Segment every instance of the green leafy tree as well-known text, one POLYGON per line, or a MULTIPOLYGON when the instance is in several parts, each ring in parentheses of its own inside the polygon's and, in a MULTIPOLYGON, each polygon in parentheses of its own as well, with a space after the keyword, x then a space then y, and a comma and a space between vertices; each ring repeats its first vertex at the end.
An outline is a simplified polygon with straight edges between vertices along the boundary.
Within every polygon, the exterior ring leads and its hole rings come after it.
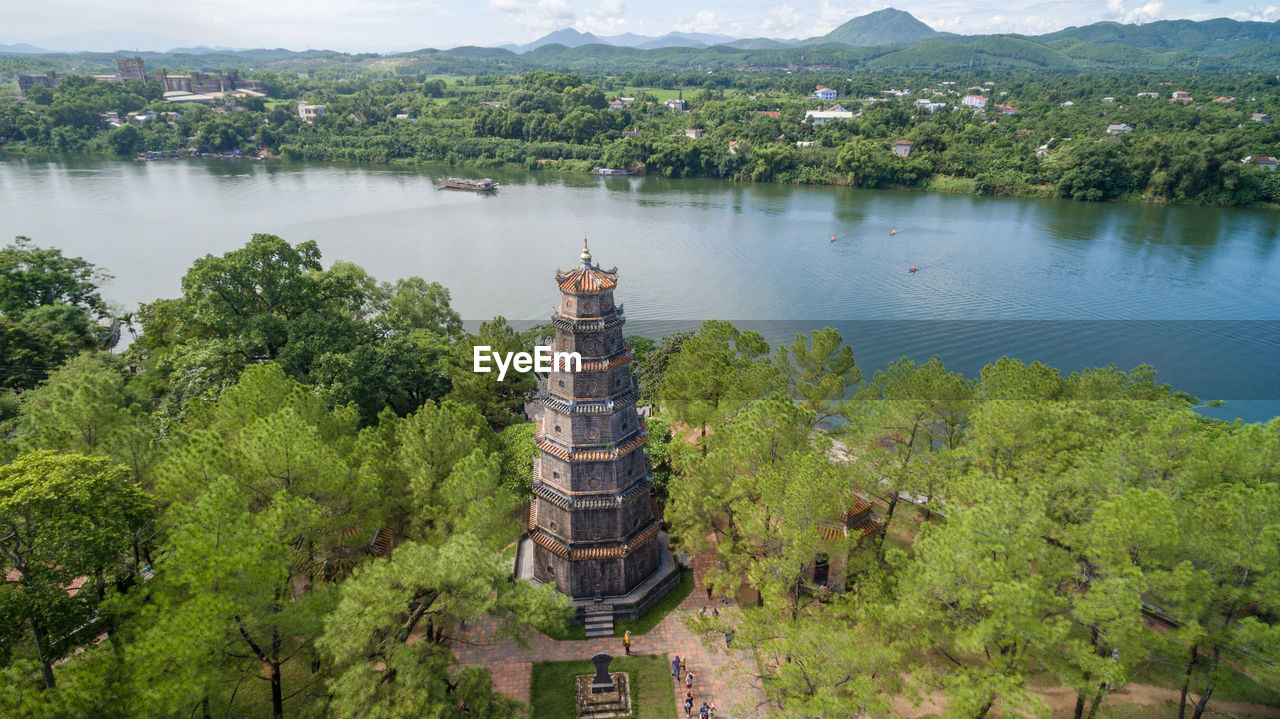
POLYGON ((497 366, 491 358, 487 362, 490 372, 478 372, 474 371, 476 347, 489 347, 484 352, 500 355, 521 352, 530 353, 542 330, 520 332, 511 327, 502 316, 483 323, 476 334, 466 336, 454 346, 445 366, 445 372, 452 386, 448 398, 476 407, 494 429, 500 429, 522 420, 524 404, 532 397, 537 385, 532 370, 518 373, 512 366, 500 381, 497 366))
POLYGON ((264 677, 270 686, 272 716, 281 717, 289 697, 302 707, 314 696, 303 669, 297 687, 286 690, 287 666, 317 668, 314 643, 335 600, 335 582, 358 564, 383 520, 376 482, 353 461, 358 421, 352 408, 329 409, 323 397, 287 377, 277 365, 271 364, 249 367, 239 381, 214 401, 193 405, 158 470, 157 492, 166 506, 161 523, 167 555, 156 563, 156 578, 147 584, 151 599, 139 612, 140 634, 131 647, 139 681, 153 686, 148 711, 188 711, 203 704, 232 709, 240 682, 264 677))
MULTIPOLYGON (((961 446, 972 389, 960 376, 947 371, 940 360, 936 357, 921 365, 904 358, 875 373, 871 380, 859 388, 855 400, 858 408, 852 422, 843 429, 844 439, 863 447, 851 469, 867 487, 884 488, 890 499, 884 521, 886 529, 894 518, 902 493, 920 495, 930 506, 946 496, 947 478, 958 470, 952 454, 961 446)), ((886 532, 880 538, 882 549, 886 532)))
POLYGON ((233 382, 245 366, 274 361, 292 378, 323 388, 335 404, 356 403, 364 423, 372 422, 386 405, 403 415, 448 389, 441 367, 450 336, 461 325, 443 287, 415 278, 381 286, 354 264, 337 263, 327 271, 321 267, 319 250, 312 241, 293 246, 276 236, 257 234, 242 249, 197 260, 184 277, 182 298, 147 305, 142 312, 144 331, 133 351, 153 373, 154 391, 180 407, 201 394, 215 395, 233 382))
POLYGON ((50 689, 30 681, 40 671, 38 662, 21 659, 0 667, 0 680, 6 687, 6 691, 0 694, 0 716, 34 719, 125 719, 131 716, 130 708, 136 700, 127 672, 129 668, 108 642, 92 646, 87 646, 71 660, 57 666, 57 687, 50 689))
POLYGON ((841 496, 835 468, 811 445, 812 415, 784 397, 776 396, 753 402, 728 424, 719 427, 700 450, 684 442, 673 443, 681 478, 670 486, 666 515, 682 547, 693 553, 713 550, 720 568, 710 578, 715 586, 736 586, 736 577, 751 576, 753 585, 776 596, 795 595, 798 573, 818 552, 815 523, 835 513, 841 496), (799 523, 792 532, 782 532, 783 525, 792 522, 799 523))
POLYGON ((142 134, 134 124, 130 123, 121 125, 113 130, 109 136, 109 143, 113 152, 123 157, 131 155, 140 147, 143 139, 142 134))
POLYGON ((37 105, 43 106, 47 106, 51 104, 53 99, 53 91, 47 87, 40 85, 34 85, 24 92, 28 100, 37 105))
POLYGON ((811 331, 809 337, 797 333, 793 344, 780 346, 775 355, 775 363, 788 392, 801 406, 815 414, 820 421, 837 413, 836 406, 843 401, 849 388, 861 381, 861 373, 856 364, 852 349, 845 344, 837 331, 829 328, 811 331))
POLYGON ((753 331, 742 332, 727 321, 710 320, 704 323, 697 334, 683 342, 668 366, 662 384, 661 407, 671 414, 672 420, 698 430, 701 444, 705 452, 707 430, 712 425, 731 417, 752 400, 769 395, 779 384, 775 373, 767 358, 769 348, 760 335, 753 331))
POLYGON ((523 636, 534 628, 548 628, 565 617, 568 599, 549 587, 511 581, 493 551, 467 533, 452 536, 440 546, 414 542, 400 546, 390 561, 378 561, 362 567, 342 587, 341 598, 328 618, 319 645, 332 659, 336 669, 327 686, 333 697, 330 709, 335 716, 388 718, 422 716, 424 712, 436 717, 521 717, 521 705, 494 690, 487 669, 476 667, 459 668, 449 643, 464 622, 474 623, 487 616, 498 619, 499 636, 523 636))
POLYGON ((502 461, 502 474, 504 486, 523 495, 530 491, 534 464, 539 453, 534 440, 536 422, 525 422, 507 426, 498 435, 499 449, 502 461))
POLYGON ((1184 550, 1190 552, 1194 566, 1207 575, 1207 582, 1192 587, 1200 591, 1170 594, 1174 615, 1199 631, 1188 636, 1191 649, 1184 680, 1183 699, 1179 714, 1186 712, 1187 692, 1201 645, 1207 648, 1208 664, 1201 681, 1199 700, 1194 703, 1192 719, 1202 718, 1218 684, 1224 653, 1247 658, 1248 666, 1257 666, 1266 673, 1280 661, 1280 649, 1268 640, 1276 634, 1275 612, 1280 608, 1280 582, 1276 581, 1280 566, 1280 487, 1274 483, 1240 482, 1211 488, 1193 498, 1184 519, 1188 541, 1184 550))
POLYGON ((37 327, 0 317, 0 387, 10 390, 20 390, 36 386, 53 370, 82 348, 66 344, 64 338, 37 327))
POLYGON ((671 362, 685 342, 695 334, 690 331, 679 331, 667 335, 655 344, 646 338, 629 338, 636 353, 635 365, 640 386, 642 401, 656 406, 661 396, 664 379, 671 362))
POLYGON ((888 573, 878 571, 874 576, 863 574, 860 582, 846 592, 802 605, 794 618, 790 607, 770 604, 725 611, 718 622, 702 619, 693 622, 698 629, 715 629, 733 632, 734 642, 751 648, 758 658, 764 691, 778 715, 801 717, 837 717, 891 714, 890 700, 906 691, 900 678, 908 645, 894 629, 888 573))
POLYGON ((44 450, 19 455, 13 462, 0 467, 0 524, 5 528, 0 537, 0 554, 14 574, 5 580, 0 598, 0 616, 9 616, 30 629, 46 688, 55 687, 53 664, 90 637, 80 635, 82 628, 94 620, 95 611, 108 588, 128 580, 140 567, 128 559, 129 536, 147 522, 152 511, 150 499, 130 482, 126 471, 103 458, 69 454, 65 456, 44 450), (79 583, 77 591, 67 590, 79 583))
MULTIPOLYGON (((1043 703, 1026 686, 1031 674, 1031 661, 1040 648, 1060 647, 1068 637, 1072 624, 1062 611, 1066 601, 1059 595, 1055 579, 1063 574, 1062 554, 1047 554, 1043 535, 1048 525, 1042 492, 1009 492, 1003 487, 971 487, 975 504, 948 512, 947 522, 929 524, 913 547, 915 555, 900 577, 897 605, 903 627, 918 643, 918 648, 935 650, 946 662, 922 667, 947 695, 946 717, 984 718, 999 698, 1005 709, 1043 715, 1043 703)), ((890 562, 902 561, 893 555, 890 562)))
POLYGON ((94 265, 78 257, 65 257, 59 249, 36 247, 29 238, 20 237, 0 251, 0 311, 10 317, 20 316, 27 311, 41 306, 60 304, 78 307, 95 314, 105 314, 107 309, 99 293, 99 285, 111 277, 94 265))

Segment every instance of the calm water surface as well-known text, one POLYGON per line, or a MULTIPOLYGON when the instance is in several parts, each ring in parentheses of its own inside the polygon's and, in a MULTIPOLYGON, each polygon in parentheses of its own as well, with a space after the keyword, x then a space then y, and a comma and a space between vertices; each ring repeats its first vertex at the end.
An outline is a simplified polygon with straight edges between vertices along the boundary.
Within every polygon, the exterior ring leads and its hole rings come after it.
POLYGON ((240 247, 254 231, 319 242, 326 261, 354 261, 382 280, 417 274, 450 287, 455 308, 470 321, 500 314, 514 320, 545 320, 556 298, 552 272, 575 262, 585 235, 598 262, 621 267, 619 298, 626 306, 631 330, 657 335, 714 316, 750 326, 776 343, 799 330, 833 323, 852 344, 865 373, 903 355, 925 360, 933 352, 967 375, 1004 354, 1075 370, 1084 366, 1154 364, 1163 380, 1205 398, 1229 399, 1220 416, 1257 420, 1280 414, 1280 212, 1269 210, 1095 204, 652 178, 602 178, 502 171, 488 173, 504 185, 495 196, 436 190, 433 181, 447 170, 210 161, 59 163, 0 160, 0 238, 23 234, 108 268, 116 276, 105 292, 121 306, 179 294, 181 276, 195 258, 240 247))

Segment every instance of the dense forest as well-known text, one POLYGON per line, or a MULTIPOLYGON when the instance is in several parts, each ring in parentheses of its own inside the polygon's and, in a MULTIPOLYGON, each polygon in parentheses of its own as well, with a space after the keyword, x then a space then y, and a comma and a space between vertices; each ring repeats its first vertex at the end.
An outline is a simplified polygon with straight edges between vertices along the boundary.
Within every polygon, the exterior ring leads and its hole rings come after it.
MULTIPOLYGON (((548 330, 517 331, 499 317, 464 333, 446 288, 423 277, 380 282, 349 262, 324 263, 315 245, 257 234, 241 249, 196 260, 182 279, 182 295, 148 303, 126 319, 137 337, 121 355, 94 347, 92 322, 103 313, 102 269, 24 239, 0 251, 0 312, 5 323, 0 438, 0 636, 0 715, 28 717, 204 716, 515 717, 519 704, 495 691, 487 669, 459 665, 451 649, 466 624, 492 617, 509 636, 563 630, 566 601, 547 588, 511 581, 509 547, 519 534, 535 450, 522 405, 536 390, 533 376, 472 373, 472 346, 524 351, 548 330)), ((1181 689, 1185 716, 1201 719, 1221 697, 1280 706, 1280 423, 1232 424, 1197 415, 1198 400, 1157 383, 1151 368, 1087 370, 1066 377, 1051 367, 1004 358, 970 378, 948 371, 937 358, 864 370, 836 331, 819 329, 776 348, 726 322, 707 321, 698 332, 630 340, 653 418, 646 422, 656 490, 678 551, 713 553, 712 586, 727 593, 744 579, 760 593, 759 602, 712 616, 689 616, 690 628, 752 647, 772 712, 795 717, 885 716, 892 698, 943 692, 946 716, 981 719, 993 709, 1044 713, 1032 684, 1064 687, 1077 697, 1075 717, 1107 716, 1113 693, 1136 681, 1181 689), (854 495, 874 500, 886 530, 864 541, 821 532, 854 495), (815 555, 850 551, 849 592, 835 594, 804 579, 815 555)))

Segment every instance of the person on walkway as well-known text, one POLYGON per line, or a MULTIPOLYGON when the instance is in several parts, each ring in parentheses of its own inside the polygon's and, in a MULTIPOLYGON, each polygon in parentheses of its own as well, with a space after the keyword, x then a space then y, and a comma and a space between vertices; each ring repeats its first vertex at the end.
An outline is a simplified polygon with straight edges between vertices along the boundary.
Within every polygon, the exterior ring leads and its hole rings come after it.
POLYGON ((631 634, 630 630, 626 630, 623 637, 624 650, 626 655, 631 655, 631 645, 632 641, 631 634))
POLYGON ((673 677, 679 679, 680 673, 680 657, 677 655, 672 657, 671 664, 671 672, 673 677))
POLYGON ((691 717, 691 713, 694 702, 692 692, 689 692, 686 696, 684 703, 686 713, 686 717, 691 717))
POLYGON ((710 714, 709 705, 704 701, 701 706, 699 711, 699 715, 700 719, 709 719, 710 714))
POLYGON ((681 676, 687 671, 687 656, 681 656, 679 666, 681 676))
POLYGON ((711 586, 708 584, 704 586, 706 590, 707 600, 710 601, 713 597, 713 591, 711 586))
POLYGON ((694 681, 694 674, 690 671, 685 678, 685 683, 686 689, 691 692, 693 687, 694 681))

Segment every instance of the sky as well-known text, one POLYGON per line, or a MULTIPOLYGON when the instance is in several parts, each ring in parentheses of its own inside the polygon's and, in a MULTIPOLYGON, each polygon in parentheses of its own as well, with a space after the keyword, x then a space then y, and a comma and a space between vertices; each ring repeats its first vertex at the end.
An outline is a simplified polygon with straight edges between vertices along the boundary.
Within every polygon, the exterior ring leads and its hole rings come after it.
MULTIPOLYGON (((824 34, 850 18, 889 6, 883 2, 851 0, 523 0, 167 0, 0 0, 0 44, 26 43, 52 50, 158 50, 196 46, 250 48, 326 49, 353 52, 394 52, 414 49, 529 42, 551 31, 567 27, 600 35, 634 33, 657 36, 672 31, 720 33, 740 37, 804 38, 824 34)), ((984 0, 901 0, 892 6, 911 13, 936 30, 969 34, 1007 32, 1038 34, 1101 20, 1140 23, 1164 19, 1228 17, 1241 20, 1280 21, 1280 0, 1265 0, 1257 5, 1245 0, 1030 0, 1013 4, 984 0)))

